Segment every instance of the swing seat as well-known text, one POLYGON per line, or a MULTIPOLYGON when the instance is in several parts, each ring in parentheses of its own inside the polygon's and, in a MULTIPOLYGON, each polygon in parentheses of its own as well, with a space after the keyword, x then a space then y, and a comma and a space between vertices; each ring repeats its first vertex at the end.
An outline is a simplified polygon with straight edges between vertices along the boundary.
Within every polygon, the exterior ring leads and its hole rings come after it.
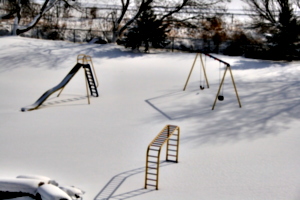
POLYGON ((204 88, 201 84, 200 87, 200 89, 203 90, 205 89, 205 86, 204 88))
POLYGON ((224 96, 223 95, 219 95, 218 98, 219 101, 223 101, 224 100, 224 96))

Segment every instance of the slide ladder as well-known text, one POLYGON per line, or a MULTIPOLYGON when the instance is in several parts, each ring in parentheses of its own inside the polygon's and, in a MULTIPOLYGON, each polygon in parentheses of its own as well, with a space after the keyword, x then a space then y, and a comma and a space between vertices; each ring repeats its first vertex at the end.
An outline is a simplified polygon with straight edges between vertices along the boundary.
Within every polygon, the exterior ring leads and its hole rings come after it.
POLYGON ((166 149, 166 161, 169 162, 173 162, 177 163, 178 161, 179 143, 180 133, 180 129, 178 126, 174 125, 166 125, 162 130, 154 139, 149 145, 147 149, 146 161, 145 178, 145 189, 147 189, 147 186, 151 186, 156 188, 157 191, 158 189, 159 170, 160 158, 160 154, 162 146, 166 143, 167 144, 166 149))
POLYGON ((89 64, 85 64, 87 65, 83 65, 83 67, 85 71, 85 73, 86 81, 89 87, 91 96, 97 97, 99 96, 98 94, 97 87, 93 74, 92 70, 89 64))

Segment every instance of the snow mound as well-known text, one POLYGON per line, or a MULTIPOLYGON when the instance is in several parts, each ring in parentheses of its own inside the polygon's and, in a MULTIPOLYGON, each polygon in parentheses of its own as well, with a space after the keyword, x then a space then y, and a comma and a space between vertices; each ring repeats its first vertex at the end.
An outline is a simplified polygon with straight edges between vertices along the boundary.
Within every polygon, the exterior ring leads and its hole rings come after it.
POLYGON ((16 200, 25 200, 34 198, 40 200, 70 200, 75 199, 82 198, 82 196, 85 192, 82 190, 73 186, 61 186, 54 180, 50 178, 45 176, 33 175, 20 175, 15 178, 0 179, 0 193, 1 199, 6 198, 16 200), (2 197, 1 195, 2 194, 6 197, 2 197))
POLYGON ((85 192, 80 189, 73 186, 60 186, 59 188, 65 192, 66 192, 70 197, 75 198, 73 197, 78 198, 82 197, 82 196, 85 192))
POLYGON ((72 200, 70 196, 65 192, 59 188, 53 185, 49 184, 45 184, 38 188, 37 192, 37 196, 41 198, 43 200, 72 200))
POLYGON ((33 175, 21 175, 17 176, 17 178, 30 179, 40 180, 45 182, 46 183, 51 184, 57 186, 58 186, 58 183, 54 180, 53 180, 50 178, 45 176, 33 175))
POLYGON ((6 179, 0 179, 0 191, 5 192, 19 192, 35 195, 38 187, 44 184, 45 183, 39 180, 30 179, 14 178, 8 179, 8 178, 6 179))

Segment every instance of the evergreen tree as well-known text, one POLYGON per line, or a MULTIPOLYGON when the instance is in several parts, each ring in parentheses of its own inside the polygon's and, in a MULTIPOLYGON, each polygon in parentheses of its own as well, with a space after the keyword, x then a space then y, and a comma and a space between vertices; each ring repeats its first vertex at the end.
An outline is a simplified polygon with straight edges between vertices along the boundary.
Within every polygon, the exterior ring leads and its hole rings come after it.
POLYGON ((299 59, 300 57, 298 52, 300 39, 300 23, 299 19, 294 10, 296 6, 296 1, 288 0, 242 0, 246 2, 254 13, 253 18, 253 23, 255 28, 265 35, 268 42, 268 51, 267 58, 274 59, 285 59, 289 60, 294 59, 299 59))
POLYGON ((145 47, 144 51, 147 52, 149 51, 149 47, 160 48, 164 47, 169 43, 167 38, 167 34, 166 33, 170 30, 167 30, 168 24, 158 19, 157 18, 152 9, 149 5, 136 21, 134 26, 129 28, 123 40, 123 43, 126 48, 130 47, 130 48, 139 50, 140 45, 145 47))
POLYGON ((291 57, 295 56, 296 53, 297 55, 296 48, 297 48, 295 44, 300 41, 299 40, 300 30, 299 32, 300 27, 297 21, 297 19, 293 12, 293 10, 289 4, 284 4, 278 18, 278 23, 273 35, 272 36, 268 38, 271 43, 275 45, 274 52, 275 55, 283 58, 288 59, 291 57))

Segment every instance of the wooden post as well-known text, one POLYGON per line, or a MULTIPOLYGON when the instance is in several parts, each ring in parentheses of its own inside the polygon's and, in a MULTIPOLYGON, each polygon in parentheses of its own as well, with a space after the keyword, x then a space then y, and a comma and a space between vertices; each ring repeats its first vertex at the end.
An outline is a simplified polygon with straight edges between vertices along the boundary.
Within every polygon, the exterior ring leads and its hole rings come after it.
POLYGON ((202 66, 203 72, 204 72, 204 76, 206 81, 207 88, 209 88, 209 85, 207 77, 206 72, 205 66, 202 58, 202 54, 200 52, 200 58, 202 66))
POLYGON ((235 82, 233 76, 230 65, 227 65, 225 70, 224 73, 223 77, 218 90, 214 103, 212 107, 212 109, 213 111, 216 104, 220 91, 223 86, 223 85, 225 78, 225 77, 227 70, 229 70, 231 77, 231 78, 234 88, 236 95, 239 105, 240 109, 242 107, 239 96, 237 90, 235 82))
POLYGON ((221 83, 220 83, 218 91, 213 105, 212 109, 213 111, 216 104, 220 91, 224 82, 225 77, 227 70, 229 67, 230 66, 227 66, 224 73, 221 83))
POLYGON ((189 80, 192 72, 195 64, 196 62, 197 56, 200 54, 198 53, 197 53, 194 60, 192 67, 189 74, 184 87, 183 90, 184 92, 186 88, 189 80))
POLYGON ((231 77, 235 91, 236 95, 240 108, 242 107, 239 96, 237 90, 235 82, 233 76, 231 69, 230 67, 229 69, 231 76, 231 77))

